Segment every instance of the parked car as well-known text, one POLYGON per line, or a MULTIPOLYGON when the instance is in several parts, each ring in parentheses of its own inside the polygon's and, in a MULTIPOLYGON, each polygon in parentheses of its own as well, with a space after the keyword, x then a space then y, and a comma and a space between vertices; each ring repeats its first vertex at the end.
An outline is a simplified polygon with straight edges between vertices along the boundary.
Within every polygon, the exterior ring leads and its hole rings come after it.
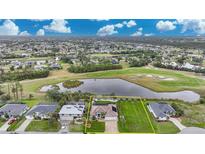
POLYGON ((16 118, 13 118, 9 120, 8 124, 10 125, 16 121, 16 118))

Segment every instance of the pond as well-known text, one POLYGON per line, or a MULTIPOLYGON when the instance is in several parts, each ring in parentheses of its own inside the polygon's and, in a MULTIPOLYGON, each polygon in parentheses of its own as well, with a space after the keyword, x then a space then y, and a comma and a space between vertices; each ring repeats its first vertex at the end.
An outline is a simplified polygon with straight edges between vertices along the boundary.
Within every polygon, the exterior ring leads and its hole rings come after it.
MULTIPOLYGON (((139 96, 145 98, 167 99, 175 99, 182 100, 186 102, 195 102, 199 100, 200 99, 200 95, 192 91, 188 91, 170 92, 155 92, 149 89, 133 83, 120 79, 82 79, 84 80, 79 80, 84 82, 83 84, 78 87, 74 88, 66 89, 68 88, 63 87, 62 83, 57 84, 61 90, 58 91, 63 92, 68 91, 77 92, 75 91, 87 92, 95 94, 104 95, 109 95, 112 93, 116 95, 117 96, 139 96)), ((51 87, 53 86, 45 86, 41 88, 40 92, 45 92, 53 88, 51 87)))

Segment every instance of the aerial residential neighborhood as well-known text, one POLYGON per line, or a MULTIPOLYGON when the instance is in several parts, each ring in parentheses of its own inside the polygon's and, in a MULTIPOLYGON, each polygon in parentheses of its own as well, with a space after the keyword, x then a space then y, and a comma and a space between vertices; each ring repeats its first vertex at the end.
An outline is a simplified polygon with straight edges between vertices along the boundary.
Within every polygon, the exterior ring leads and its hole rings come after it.
MULTIPOLYGON (((205 38, 200 36, 178 37, 173 36, 171 37, 161 36, 168 32, 163 29, 167 23, 175 26, 179 29, 184 26, 181 20, 174 19, 166 20, 139 20, 115 19, 102 21, 90 20, 74 20, 60 19, 38 21, 22 20, 0 20, 0 27, 11 24, 22 30, 26 22, 29 28, 33 24, 45 24, 41 29, 43 36, 37 35, 39 31, 27 31, 29 35, 17 36, 0 36, 0 134, 104 134, 127 134, 131 133, 156 134, 204 133, 205 125, 205 95, 204 91, 205 83, 205 38), (53 25, 59 25, 65 29, 73 28, 73 34, 78 31, 71 24, 91 24, 92 30, 88 25, 87 30, 93 35, 73 37, 61 35, 55 36, 58 31, 53 29, 53 25), (154 28, 150 25, 149 29, 143 28, 144 24, 151 24, 155 24, 154 28), (148 34, 148 30, 152 30, 153 34, 148 34), (114 29, 110 32, 110 27, 114 29)), ((188 35, 190 31, 183 31, 188 35)), ((188 20, 185 22, 192 22, 188 20)))

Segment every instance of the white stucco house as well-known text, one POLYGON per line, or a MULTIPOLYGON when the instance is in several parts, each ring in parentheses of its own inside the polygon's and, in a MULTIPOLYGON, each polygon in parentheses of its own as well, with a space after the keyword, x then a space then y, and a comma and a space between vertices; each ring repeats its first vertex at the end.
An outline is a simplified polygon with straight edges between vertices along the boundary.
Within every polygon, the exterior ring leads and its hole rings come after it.
POLYGON ((85 105, 64 105, 61 109, 59 113, 60 120, 63 121, 74 120, 76 118, 80 118, 82 117, 84 113, 85 105))

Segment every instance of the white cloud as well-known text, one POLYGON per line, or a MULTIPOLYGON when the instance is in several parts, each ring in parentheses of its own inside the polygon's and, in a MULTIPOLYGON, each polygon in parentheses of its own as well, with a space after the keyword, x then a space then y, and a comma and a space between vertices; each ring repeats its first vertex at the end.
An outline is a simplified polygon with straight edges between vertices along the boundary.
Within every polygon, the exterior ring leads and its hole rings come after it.
POLYGON ((107 25, 103 27, 98 30, 97 35, 100 36, 108 36, 118 33, 115 29, 115 26, 113 25, 107 25))
POLYGON ((118 28, 122 28, 124 25, 120 23, 118 23, 114 25, 116 26, 114 27, 118 28))
POLYGON ((177 23, 180 25, 182 25, 182 30, 181 32, 183 33, 189 30, 193 31, 198 34, 205 34, 205 20, 203 19, 181 19, 177 20, 177 23))
POLYGON ((22 36, 30 36, 31 34, 27 31, 22 31, 24 32, 20 32, 19 35, 22 36))
POLYGON ((144 36, 149 37, 150 36, 154 36, 154 33, 146 33, 148 34, 144 34, 144 36))
POLYGON ((49 24, 51 25, 47 25, 43 27, 45 29, 49 31, 63 33, 71 33, 71 28, 66 26, 68 25, 68 21, 61 19, 55 19, 49 24))
POLYGON ((131 36, 138 37, 143 35, 142 30, 143 32, 143 28, 141 27, 139 28, 138 28, 136 32, 132 34, 131 35, 131 36))
POLYGON ((126 22, 128 21, 123 21, 123 24, 127 26, 129 28, 130 28, 137 25, 135 21, 133 20, 129 20, 131 21, 126 22))
POLYGON ((0 24, 0 35, 18 35, 19 31, 19 28, 13 21, 9 20, 5 20, 1 26, 0 24))
POLYGON ((39 29, 36 33, 37 36, 44 36, 45 34, 45 33, 44 29, 39 29))
POLYGON ((176 22, 172 22, 167 20, 168 21, 164 21, 160 20, 156 25, 156 28, 161 31, 170 31, 175 29, 176 28, 175 23, 176 25, 176 22))

